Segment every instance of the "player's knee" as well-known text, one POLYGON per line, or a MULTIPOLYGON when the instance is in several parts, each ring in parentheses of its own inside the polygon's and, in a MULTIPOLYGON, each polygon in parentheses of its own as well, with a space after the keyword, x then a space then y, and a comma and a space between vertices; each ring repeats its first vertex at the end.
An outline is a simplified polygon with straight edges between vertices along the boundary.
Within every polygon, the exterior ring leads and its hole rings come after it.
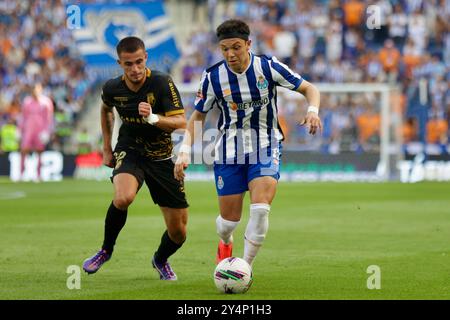
POLYGON ((129 206, 134 201, 135 195, 136 194, 118 194, 120 195, 116 195, 114 199, 114 204, 118 209, 122 210, 126 210, 129 206))
POLYGON ((251 199, 252 202, 255 203, 260 204, 258 203, 267 204, 271 204, 275 195, 275 188, 268 188, 270 189, 263 191, 265 192, 256 192, 252 194, 251 199))
POLYGON ((187 234, 185 225, 180 227, 173 230, 169 231, 169 236, 173 242, 178 243, 176 244, 181 244, 185 242, 187 234))

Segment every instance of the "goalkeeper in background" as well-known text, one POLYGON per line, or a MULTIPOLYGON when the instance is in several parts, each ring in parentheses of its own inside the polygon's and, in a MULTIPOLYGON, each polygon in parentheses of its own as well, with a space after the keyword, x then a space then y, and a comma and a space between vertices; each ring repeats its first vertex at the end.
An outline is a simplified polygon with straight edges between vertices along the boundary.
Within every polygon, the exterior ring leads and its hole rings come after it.
POLYGON ((35 179, 36 182, 41 181, 41 154, 45 149, 50 140, 54 125, 53 119, 54 109, 53 103, 51 99, 43 93, 43 88, 40 83, 36 83, 31 89, 31 94, 24 99, 18 123, 19 131, 21 140, 20 147, 21 152, 20 173, 20 180, 26 180, 25 174, 25 162, 27 155, 33 152, 36 152, 38 156, 37 175, 35 179))

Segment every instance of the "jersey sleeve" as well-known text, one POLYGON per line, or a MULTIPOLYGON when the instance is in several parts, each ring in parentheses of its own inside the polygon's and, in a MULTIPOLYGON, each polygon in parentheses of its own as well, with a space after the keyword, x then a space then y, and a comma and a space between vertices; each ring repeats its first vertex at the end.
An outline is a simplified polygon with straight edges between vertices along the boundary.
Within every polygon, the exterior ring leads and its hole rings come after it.
POLYGON ((200 112, 205 113, 212 109, 214 104, 215 98, 211 84, 209 80, 208 73, 204 71, 201 79, 199 88, 196 97, 194 104, 195 109, 200 112))
POLYGON ((276 57, 272 57, 270 63, 270 67, 273 80, 280 86, 284 87, 291 90, 297 90, 301 84, 303 80, 301 76, 293 71, 286 65, 279 61, 276 57))
POLYGON ((165 116, 171 116, 185 113, 180 94, 171 77, 167 77, 166 81, 165 80, 162 90, 161 101, 161 105, 165 116))
POLYGON ((115 107, 114 106, 113 98, 111 94, 109 89, 108 82, 104 84, 104 85, 102 88, 101 98, 104 104, 111 108, 115 107))

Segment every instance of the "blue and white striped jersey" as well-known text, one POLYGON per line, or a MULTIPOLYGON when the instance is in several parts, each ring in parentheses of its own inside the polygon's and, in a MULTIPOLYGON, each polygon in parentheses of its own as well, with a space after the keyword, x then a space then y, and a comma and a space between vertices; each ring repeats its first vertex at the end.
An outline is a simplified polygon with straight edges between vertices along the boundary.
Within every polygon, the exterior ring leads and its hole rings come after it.
POLYGON ((209 68, 203 72, 198 93, 195 102, 195 109, 202 113, 206 113, 216 106, 220 111, 217 127, 220 133, 216 141, 215 152, 215 160, 225 160, 229 164, 231 159, 237 160, 240 155, 245 155, 269 147, 275 143, 279 143, 283 138, 278 121, 277 108, 277 86, 282 86, 295 91, 303 80, 301 76, 293 71, 286 65, 278 61, 276 57, 258 56, 250 53, 250 63, 246 71, 240 74, 233 72, 224 60, 209 68))

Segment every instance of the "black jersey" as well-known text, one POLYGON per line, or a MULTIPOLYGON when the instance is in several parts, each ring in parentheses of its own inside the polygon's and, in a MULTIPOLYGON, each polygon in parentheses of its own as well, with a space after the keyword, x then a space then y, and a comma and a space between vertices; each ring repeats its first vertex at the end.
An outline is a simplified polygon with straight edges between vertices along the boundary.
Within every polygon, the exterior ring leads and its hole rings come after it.
POLYGON ((140 102, 148 102, 152 107, 152 113, 168 116, 185 113, 182 102, 178 91, 170 76, 158 71, 147 69, 146 74, 146 79, 142 87, 136 92, 131 91, 127 86, 125 82, 124 75, 107 81, 103 87, 102 95, 102 99, 105 104, 110 107, 115 107, 122 121, 117 144, 116 149, 133 149, 150 160, 159 160, 169 158, 172 154, 173 146, 170 133, 164 131, 146 122, 138 112, 138 106, 140 102))

